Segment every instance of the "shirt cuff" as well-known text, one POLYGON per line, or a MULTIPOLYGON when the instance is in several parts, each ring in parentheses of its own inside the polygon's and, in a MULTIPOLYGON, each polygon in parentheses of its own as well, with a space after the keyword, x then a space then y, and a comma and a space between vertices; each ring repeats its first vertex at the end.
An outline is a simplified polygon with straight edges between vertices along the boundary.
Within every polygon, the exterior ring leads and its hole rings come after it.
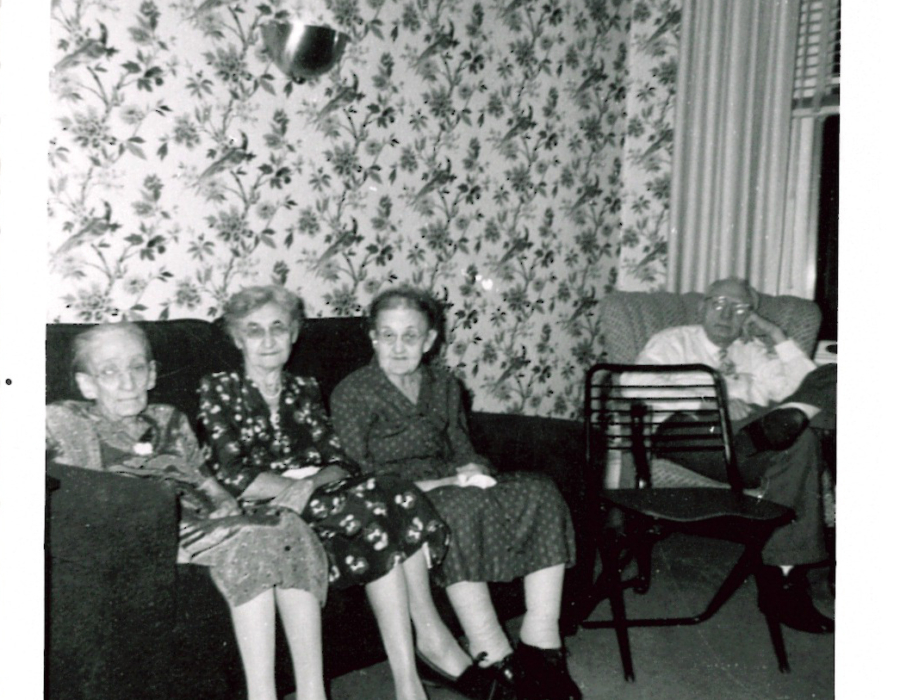
POLYGON ((784 341, 775 345, 774 350, 781 361, 785 362, 789 362, 798 358, 799 357, 806 357, 806 355, 793 339, 788 338, 784 341))

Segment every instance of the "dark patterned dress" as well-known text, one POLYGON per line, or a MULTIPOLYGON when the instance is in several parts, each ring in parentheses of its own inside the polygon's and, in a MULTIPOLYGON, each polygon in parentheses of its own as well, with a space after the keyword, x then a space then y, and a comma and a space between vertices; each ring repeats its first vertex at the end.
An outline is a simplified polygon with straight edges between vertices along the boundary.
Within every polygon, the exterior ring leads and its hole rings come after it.
MULTIPOLYGON (((454 476, 457 467, 473 462, 490 467, 486 459, 476 453, 470 441, 458 382, 447 370, 424 365, 418 400, 415 405, 398 389, 374 362, 350 375, 339 384, 331 398, 334 424, 345 450, 367 473, 380 474, 395 473, 414 481, 454 476)), ((508 581, 563 562, 571 567, 575 558, 574 536, 569 511, 553 481, 544 475, 526 472, 494 474, 499 483, 489 488, 446 486, 431 490, 426 494, 450 528, 452 543, 435 579, 444 586, 463 581, 508 581)))
POLYGON ((93 470, 167 481, 181 494, 181 529, 178 561, 209 567, 212 579, 229 604, 236 606, 249 601, 270 588, 302 589, 313 593, 323 605, 327 591, 327 560, 322 547, 312 530, 297 513, 285 508, 267 507, 241 515, 214 519, 206 517, 202 494, 194 490, 210 476, 195 437, 184 415, 168 405, 150 404, 138 418, 146 425, 146 433, 136 442, 118 423, 103 416, 92 401, 62 401, 46 407, 46 443, 48 453, 56 463, 93 470))
POLYGON ((212 374, 202 380, 200 390, 200 417, 206 439, 212 448, 211 469, 228 491, 239 496, 259 474, 268 471, 280 472, 310 466, 340 466, 352 475, 317 488, 312 494, 302 515, 319 536, 329 557, 329 584, 339 588, 376 581, 427 543, 430 560, 439 563, 446 551, 449 532, 433 507, 413 483, 396 477, 360 475, 358 466, 344 454, 323 406, 317 380, 283 373, 280 405, 274 417, 254 382, 237 372, 212 374))

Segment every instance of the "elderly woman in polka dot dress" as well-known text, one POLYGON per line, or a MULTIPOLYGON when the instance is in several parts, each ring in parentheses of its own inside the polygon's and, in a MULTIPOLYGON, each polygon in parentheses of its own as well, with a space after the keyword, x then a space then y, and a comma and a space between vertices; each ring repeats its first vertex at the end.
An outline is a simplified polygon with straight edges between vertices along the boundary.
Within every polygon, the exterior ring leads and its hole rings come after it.
MULTIPOLYGON (((395 473, 417 482, 451 529, 450 549, 434 577, 445 589, 469 642, 469 652, 482 666, 502 674, 523 700, 577 700, 582 695, 568 673, 559 627, 564 568, 574 563, 574 537, 568 508, 552 481, 542 475, 524 472, 495 475, 486 459, 477 454, 469 440, 458 381, 446 370, 421 361, 436 343, 441 315, 440 308, 429 295, 409 287, 385 291, 372 302, 369 318, 375 357, 372 363, 347 377, 334 391, 331 402, 335 427, 347 453, 362 466, 364 472, 374 474, 395 473), (515 653, 500 624, 490 599, 487 581, 510 581, 524 578, 526 611, 515 653)), ((425 659, 448 679, 453 677, 443 658, 425 659)))

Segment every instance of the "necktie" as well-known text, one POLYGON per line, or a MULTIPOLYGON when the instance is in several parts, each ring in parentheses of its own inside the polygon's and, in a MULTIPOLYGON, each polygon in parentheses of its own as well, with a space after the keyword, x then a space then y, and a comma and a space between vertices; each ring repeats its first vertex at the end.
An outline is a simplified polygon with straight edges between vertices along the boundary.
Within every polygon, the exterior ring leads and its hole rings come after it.
POLYGON ((738 374, 735 363, 728 356, 728 352, 727 348, 721 348, 719 351, 719 370, 722 375, 729 378, 736 378, 738 374))

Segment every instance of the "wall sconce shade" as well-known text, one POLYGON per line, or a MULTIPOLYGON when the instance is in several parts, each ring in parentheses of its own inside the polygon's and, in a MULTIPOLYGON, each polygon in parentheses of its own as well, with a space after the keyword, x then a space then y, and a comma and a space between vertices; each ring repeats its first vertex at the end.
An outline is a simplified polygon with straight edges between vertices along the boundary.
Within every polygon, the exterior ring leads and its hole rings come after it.
POLYGON ((288 22, 272 21, 262 26, 261 30, 266 50, 279 69, 294 81, 302 82, 319 76, 327 72, 340 60, 349 37, 345 34, 330 27, 311 25, 295 20, 288 22))

